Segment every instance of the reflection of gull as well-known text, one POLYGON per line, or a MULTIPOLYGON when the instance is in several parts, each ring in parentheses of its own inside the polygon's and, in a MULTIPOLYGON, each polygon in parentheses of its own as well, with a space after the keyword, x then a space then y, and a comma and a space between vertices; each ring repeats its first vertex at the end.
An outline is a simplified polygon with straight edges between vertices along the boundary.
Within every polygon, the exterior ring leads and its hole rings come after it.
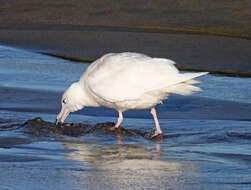
POLYGON ((155 122, 156 130, 153 136, 155 136, 162 133, 154 106, 160 103, 170 95, 174 93, 184 95, 188 95, 201 89, 192 85, 197 82, 192 79, 208 73, 187 73, 183 74, 178 71, 171 60, 162 58, 152 58, 142 54, 126 52, 128 53, 113 53, 105 55, 90 65, 80 79, 80 81, 71 85, 62 96, 62 108, 57 117, 57 122, 60 118, 62 124, 69 113, 82 109, 85 106, 104 106, 118 110, 119 117, 115 127, 118 128, 123 120, 122 112, 127 110, 144 109, 150 108, 155 122))
POLYGON ((79 161, 83 164, 85 168, 89 168, 88 170, 83 172, 73 173, 74 176, 84 183, 81 185, 90 189, 157 189, 184 189, 184 184, 191 183, 199 183, 196 163, 188 162, 162 160, 158 159, 158 154, 146 149, 141 145, 94 145, 85 143, 81 144, 71 143, 68 142, 63 144, 66 149, 74 149, 75 151, 66 154, 66 158, 72 160, 79 161))

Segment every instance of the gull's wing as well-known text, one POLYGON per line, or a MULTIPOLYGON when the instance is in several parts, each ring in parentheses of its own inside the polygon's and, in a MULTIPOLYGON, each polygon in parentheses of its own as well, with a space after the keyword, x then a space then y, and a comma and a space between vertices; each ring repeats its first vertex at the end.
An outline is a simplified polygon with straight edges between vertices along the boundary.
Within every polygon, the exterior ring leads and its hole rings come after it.
POLYGON ((157 58, 152 58, 142 54, 132 53, 120 53, 118 54, 109 54, 102 57, 91 65, 90 68, 86 71, 85 75, 87 75, 86 82, 89 90, 97 96, 108 101, 113 102, 136 99, 145 93, 150 91, 162 89, 172 85, 186 81, 207 73, 192 73, 182 74, 178 71, 174 65, 175 63, 169 59, 157 58))

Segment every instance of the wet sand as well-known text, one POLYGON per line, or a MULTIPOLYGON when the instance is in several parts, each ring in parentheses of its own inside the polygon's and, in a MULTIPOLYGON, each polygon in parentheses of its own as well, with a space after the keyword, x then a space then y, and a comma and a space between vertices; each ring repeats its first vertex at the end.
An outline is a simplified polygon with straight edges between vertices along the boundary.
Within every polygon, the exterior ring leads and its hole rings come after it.
POLYGON ((132 0, 126 2, 119 0, 115 2, 111 0, 95 1, 88 2, 79 0, 64 0, 57 2, 53 2, 49 0, 38 0, 35 2, 28 0, 23 0, 19 1, 5 1, 0 4, 0 24, 4 25, 8 24, 14 26, 18 24, 25 25, 48 25, 53 26, 57 25, 92 26, 123 26, 152 28, 153 29, 172 29, 177 32, 179 29, 185 31, 202 31, 198 33, 208 33, 213 32, 224 35, 237 36, 250 36, 251 27, 250 23, 251 17, 250 9, 251 5, 249 1, 233 0, 225 1, 209 0, 199 1, 195 0, 178 2, 171 0, 140 0, 136 2, 132 0))

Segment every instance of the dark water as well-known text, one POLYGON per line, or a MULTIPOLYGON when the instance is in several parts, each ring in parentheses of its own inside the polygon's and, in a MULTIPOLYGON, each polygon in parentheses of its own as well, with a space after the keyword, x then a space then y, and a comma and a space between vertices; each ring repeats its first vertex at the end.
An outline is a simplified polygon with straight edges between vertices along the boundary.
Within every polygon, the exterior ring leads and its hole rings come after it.
POLYGON ((146 135, 155 127, 148 110, 126 112, 122 131, 114 131, 110 129, 112 122, 116 121, 117 113, 113 110, 102 108, 86 108, 70 116, 66 123, 74 123, 73 125, 67 124, 59 130, 53 123, 60 108, 59 102, 61 94, 72 82, 77 80, 88 65, 79 63, 75 63, 7 47, 0 46, 0 190, 17 190, 56 189, 60 190, 97 189, 215 189, 251 189, 251 78, 237 78, 213 75, 203 76, 199 85, 204 91, 188 97, 173 96, 157 107, 160 119, 160 124, 164 132, 163 138, 151 140, 146 135), (39 117, 43 119, 33 119, 39 117))

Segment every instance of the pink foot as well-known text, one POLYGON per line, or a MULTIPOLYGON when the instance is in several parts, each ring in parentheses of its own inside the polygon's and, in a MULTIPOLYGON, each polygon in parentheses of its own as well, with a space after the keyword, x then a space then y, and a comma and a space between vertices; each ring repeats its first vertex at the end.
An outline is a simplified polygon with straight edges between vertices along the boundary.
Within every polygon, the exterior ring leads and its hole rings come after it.
POLYGON ((153 131, 155 132, 151 134, 151 137, 152 139, 160 135, 162 135, 162 132, 160 131, 153 131))

